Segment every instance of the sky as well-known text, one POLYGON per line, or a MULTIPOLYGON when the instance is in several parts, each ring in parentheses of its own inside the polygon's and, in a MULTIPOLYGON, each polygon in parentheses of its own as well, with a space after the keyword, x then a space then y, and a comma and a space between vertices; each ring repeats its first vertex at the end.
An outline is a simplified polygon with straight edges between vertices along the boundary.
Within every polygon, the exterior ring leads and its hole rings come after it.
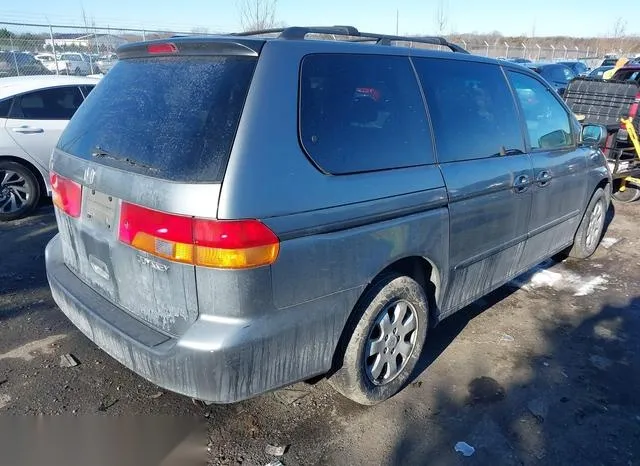
MULTIPOLYGON (((436 10, 442 1, 447 21, 444 33, 487 33, 498 31, 505 35, 547 36, 556 35, 587 37, 612 35, 618 19, 623 11, 626 19, 625 34, 640 35, 640 21, 628 19, 640 17, 640 0, 623 2, 624 8, 606 8, 601 0, 537 0, 533 1, 491 0, 277 0, 276 19, 288 25, 324 25, 345 24, 352 25, 363 31, 392 34, 396 32, 396 12, 398 12, 398 27, 400 34, 437 34, 436 10)), ((0 5, 0 21, 83 25, 83 9, 88 20, 98 26, 156 29, 171 29, 182 32, 191 32, 194 28, 205 29, 209 32, 240 31, 239 0, 182 0, 175 2, 164 0, 30 0, 24 3, 1 0, 0 5)))

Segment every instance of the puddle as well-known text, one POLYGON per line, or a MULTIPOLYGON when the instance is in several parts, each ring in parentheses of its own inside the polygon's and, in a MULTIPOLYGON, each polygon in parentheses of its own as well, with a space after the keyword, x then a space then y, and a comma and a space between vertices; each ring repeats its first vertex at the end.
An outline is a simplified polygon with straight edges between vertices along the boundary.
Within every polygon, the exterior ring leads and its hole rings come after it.
POLYGON ((468 403, 473 404, 493 403, 501 400, 505 398, 505 390, 494 378, 484 376, 472 380, 469 384, 468 390, 469 394, 468 403))

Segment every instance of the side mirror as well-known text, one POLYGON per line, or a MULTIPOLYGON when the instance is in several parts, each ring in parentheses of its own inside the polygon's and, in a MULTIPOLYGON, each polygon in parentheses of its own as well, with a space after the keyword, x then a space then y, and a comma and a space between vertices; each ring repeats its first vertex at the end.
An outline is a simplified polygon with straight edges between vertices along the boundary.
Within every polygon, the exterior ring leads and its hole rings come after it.
POLYGON ((552 149, 562 147, 570 143, 569 140, 571 135, 567 133, 563 130, 557 130, 550 133, 544 135, 539 138, 538 144, 541 149, 552 149))
POLYGON ((583 126, 581 134, 581 143, 594 146, 603 146, 606 141, 608 136, 606 127, 600 125, 596 125, 588 124, 583 126))

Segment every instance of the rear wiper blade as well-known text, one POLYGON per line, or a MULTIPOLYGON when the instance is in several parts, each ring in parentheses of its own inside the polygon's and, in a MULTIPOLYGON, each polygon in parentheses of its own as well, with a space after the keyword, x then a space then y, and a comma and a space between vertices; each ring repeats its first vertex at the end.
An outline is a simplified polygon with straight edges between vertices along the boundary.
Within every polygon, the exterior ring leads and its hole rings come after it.
POLYGON ((92 152, 92 156, 97 158, 101 158, 108 159, 120 162, 124 162, 134 166, 146 169, 155 172, 159 170, 152 167, 135 161, 130 159, 126 157, 122 157, 116 156, 101 148, 96 146, 92 152))

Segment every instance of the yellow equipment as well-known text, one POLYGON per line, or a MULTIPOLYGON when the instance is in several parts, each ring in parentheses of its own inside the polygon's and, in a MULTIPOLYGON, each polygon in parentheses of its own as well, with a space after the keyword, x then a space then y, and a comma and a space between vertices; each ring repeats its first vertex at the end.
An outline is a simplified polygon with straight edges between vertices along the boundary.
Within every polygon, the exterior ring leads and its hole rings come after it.
MULTIPOLYGON (((633 120, 630 118, 623 119, 621 121, 625 128, 636 152, 636 156, 640 159, 640 140, 633 124, 633 120)), ((640 178, 628 176, 621 179, 621 183, 618 191, 624 192, 626 188, 627 183, 630 183, 640 187, 640 178)))

